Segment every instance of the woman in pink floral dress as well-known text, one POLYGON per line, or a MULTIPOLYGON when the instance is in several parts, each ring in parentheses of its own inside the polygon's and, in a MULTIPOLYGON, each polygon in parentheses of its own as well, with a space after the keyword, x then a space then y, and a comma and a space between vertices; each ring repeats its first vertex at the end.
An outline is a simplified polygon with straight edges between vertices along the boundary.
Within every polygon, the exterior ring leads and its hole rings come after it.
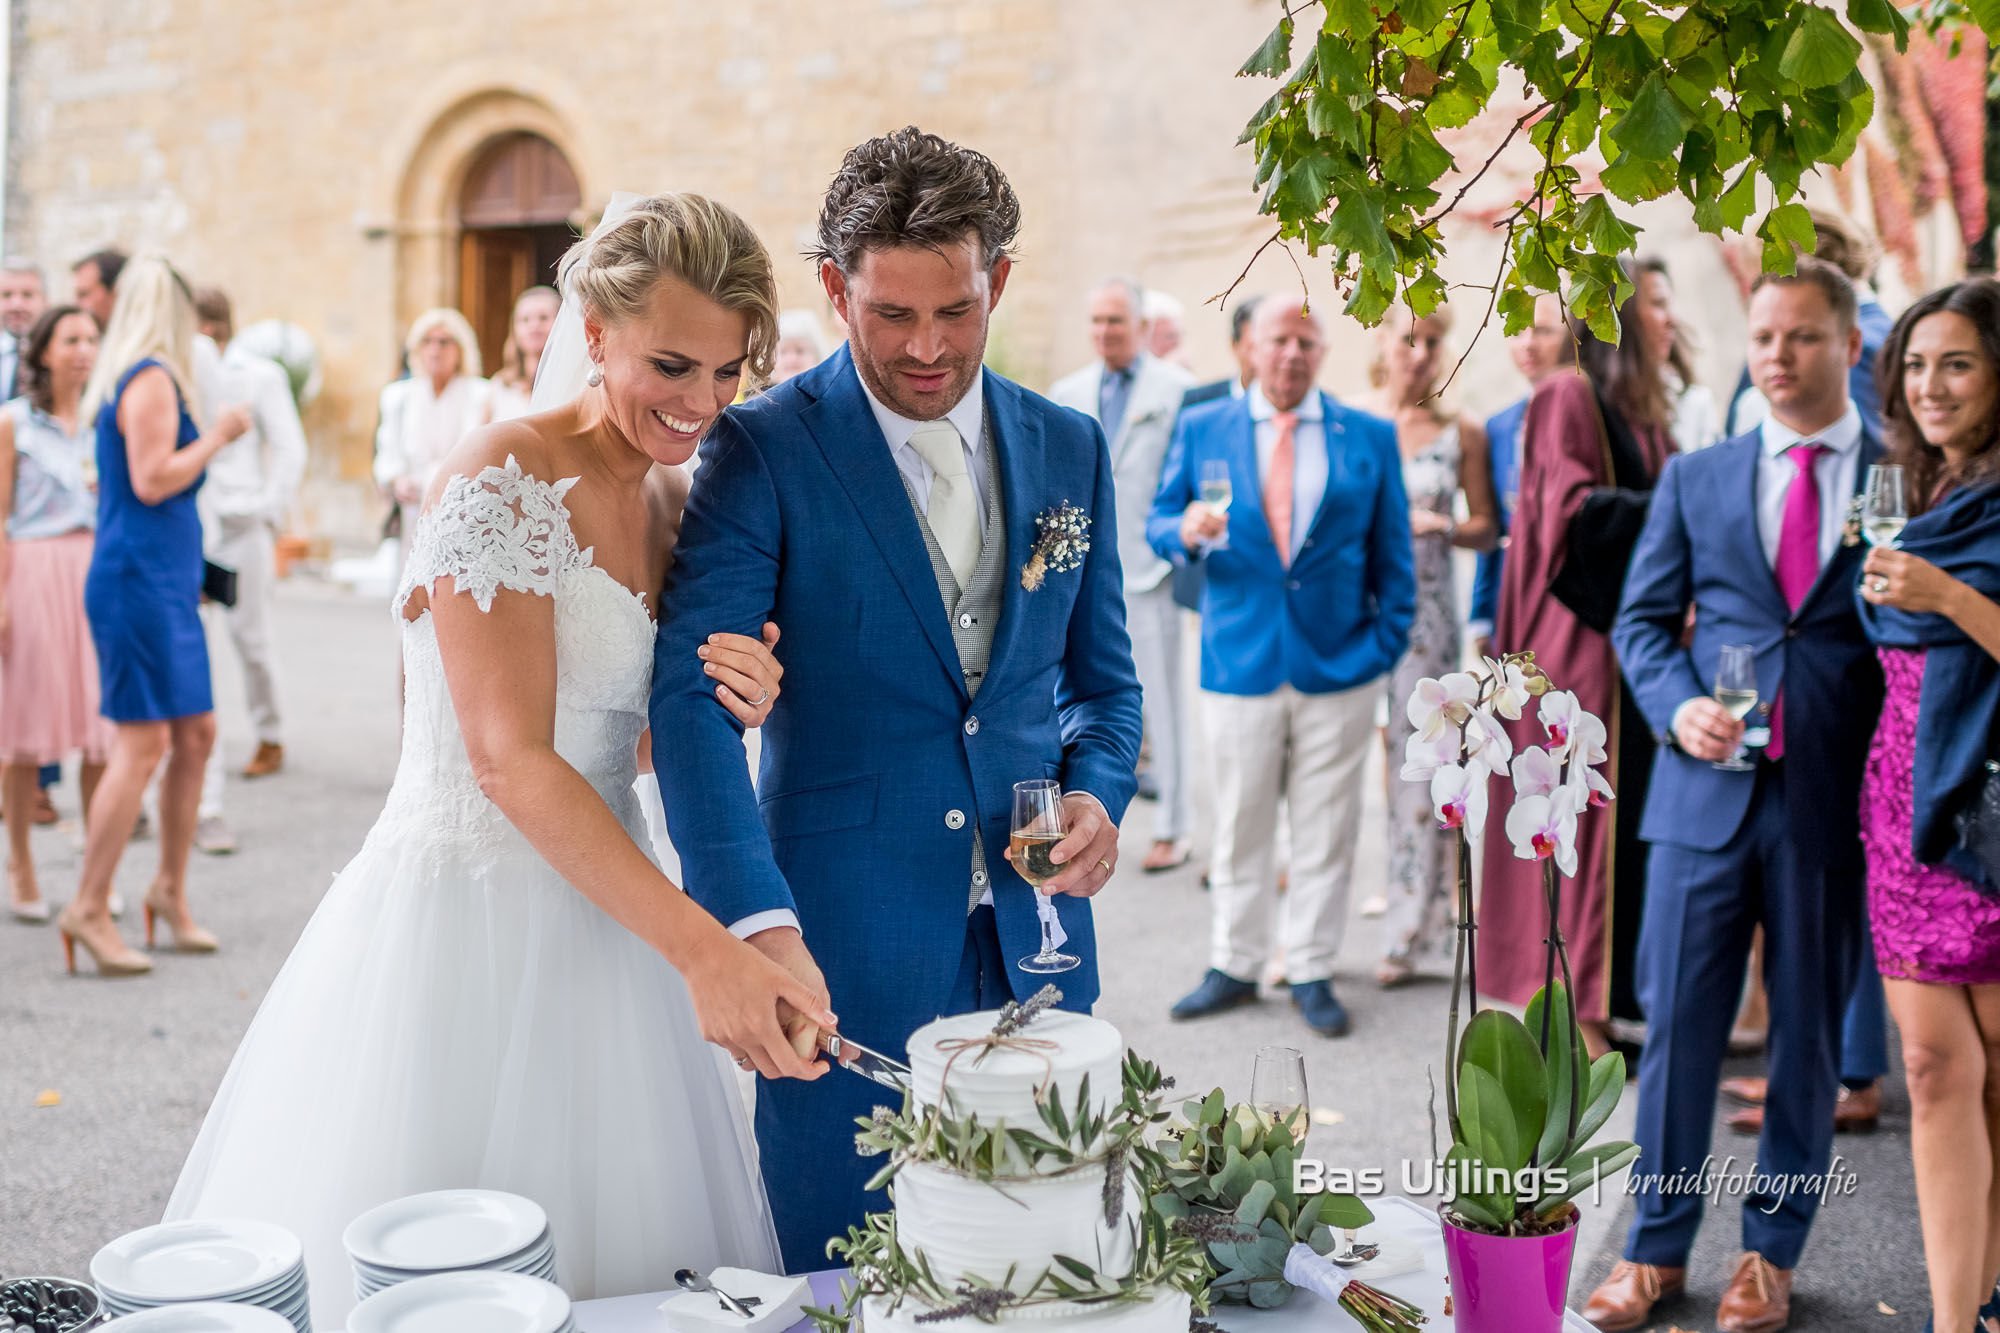
POLYGON ((1912 1105, 1912 1145, 1935 1328, 1960 1333, 2000 1314, 1990 1300, 2000 1273, 2000 882, 1961 842, 1957 823, 1987 779, 2000 692, 2000 426, 2000 285, 1984 280, 1961 283, 1923 297, 1903 315, 1885 346, 1880 365, 1890 463, 1901 464, 1911 518, 1897 546, 1871 551, 1859 586, 1863 617, 1884 664, 1887 691, 1862 793, 1870 914, 1877 960, 1902 1040, 1912 1105))

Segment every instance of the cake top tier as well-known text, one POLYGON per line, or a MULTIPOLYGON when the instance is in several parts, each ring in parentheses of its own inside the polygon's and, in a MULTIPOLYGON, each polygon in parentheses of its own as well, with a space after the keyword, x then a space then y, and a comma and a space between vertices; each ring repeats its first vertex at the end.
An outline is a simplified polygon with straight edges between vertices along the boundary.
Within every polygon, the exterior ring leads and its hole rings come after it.
POLYGON ((1100 1111, 1120 1101, 1124 1042, 1116 1027, 1086 1015, 1054 1010, 1039 1015, 1003 1042, 987 1043, 1000 1014, 995 1010, 942 1018, 916 1030, 908 1045, 916 1101, 927 1106, 940 1105, 944 1089, 951 1095, 945 1109, 955 1118, 977 1117, 982 1124, 1029 1128, 1042 1124, 1034 1094, 1044 1085, 1061 1096, 1064 1108, 1073 1110, 1083 1077, 1089 1076, 1092 1107, 1100 1111))

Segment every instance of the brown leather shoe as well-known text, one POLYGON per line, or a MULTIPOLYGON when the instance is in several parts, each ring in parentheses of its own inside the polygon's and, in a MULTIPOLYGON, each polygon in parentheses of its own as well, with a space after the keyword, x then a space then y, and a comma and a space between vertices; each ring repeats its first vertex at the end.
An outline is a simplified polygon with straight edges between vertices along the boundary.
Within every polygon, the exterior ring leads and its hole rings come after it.
POLYGON ((1719 1090, 1723 1096, 1745 1105, 1762 1106, 1767 1097, 1768 1079, 1764 1077, 1753 1077, 1745 1076, 1723 1079, 1719 1086, 1719 1090))
MULTIPOLYGON (((1880 1087, 1878 1083, 1859 1090, 1840 1088, 1836 1106, 1834 1124, 1836 1132, 1866 1133, 1874 1130, 1879 1122, 1881 1107, 1880 1087)), ((1764 1112, 1762 1106, 1751 1106, 1731 1113, 1725 1120, 1728 1127, 1742 1133, 1755 1135, 1761 1133, 1764 1112)))
POLYGON ((246 780, 275 774, 283 768, 284 750, 280 743, 260 742, 254 755, 241 773, 246 780))
POLYGON ((1716 1313, 1718 1333, 1776 1333, 1788 1324, 1793 1271, 1775 1268, 1757 1252, 1746 1252, 1740 1259, 1716 1313))
POLYGON ((1647 1324, 1655 1304, 1684 1291, 1685 1267, 1665 1267, 1620 1260, 1605 1281, 1592 1294, 1583 1311, 1583 1317, 1596 1328, 1606 1333, 1637 1329, 1647 1324))

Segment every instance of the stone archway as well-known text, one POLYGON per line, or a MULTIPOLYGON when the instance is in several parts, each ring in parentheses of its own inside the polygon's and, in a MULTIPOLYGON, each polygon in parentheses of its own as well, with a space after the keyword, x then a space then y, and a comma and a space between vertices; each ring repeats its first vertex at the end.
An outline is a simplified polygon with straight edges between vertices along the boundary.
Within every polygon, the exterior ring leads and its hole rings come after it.
POLYGON ((478 155, 462 186, 459 209, 460 245, 459 306, 477 335, 487 374, 499 372, 513 304, 519 293, 534 285, 554 285, 556 265, 574 240, 581 198, 575 173, 559 148, 537 134, 521 132, 495 139, 478 155))

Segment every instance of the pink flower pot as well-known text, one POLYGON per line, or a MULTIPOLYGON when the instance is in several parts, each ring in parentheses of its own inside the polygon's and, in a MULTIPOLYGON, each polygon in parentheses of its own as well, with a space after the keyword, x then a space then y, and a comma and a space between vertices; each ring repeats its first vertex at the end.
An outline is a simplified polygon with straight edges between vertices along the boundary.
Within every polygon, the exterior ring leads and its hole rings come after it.
POLYGON ((1574 1214, 1565 1229, 1547 1236, 1506 1237, 1462 1229, 1441 1213, 1455 1333, 1561 1333, 1578 1226, 1574 1214))

